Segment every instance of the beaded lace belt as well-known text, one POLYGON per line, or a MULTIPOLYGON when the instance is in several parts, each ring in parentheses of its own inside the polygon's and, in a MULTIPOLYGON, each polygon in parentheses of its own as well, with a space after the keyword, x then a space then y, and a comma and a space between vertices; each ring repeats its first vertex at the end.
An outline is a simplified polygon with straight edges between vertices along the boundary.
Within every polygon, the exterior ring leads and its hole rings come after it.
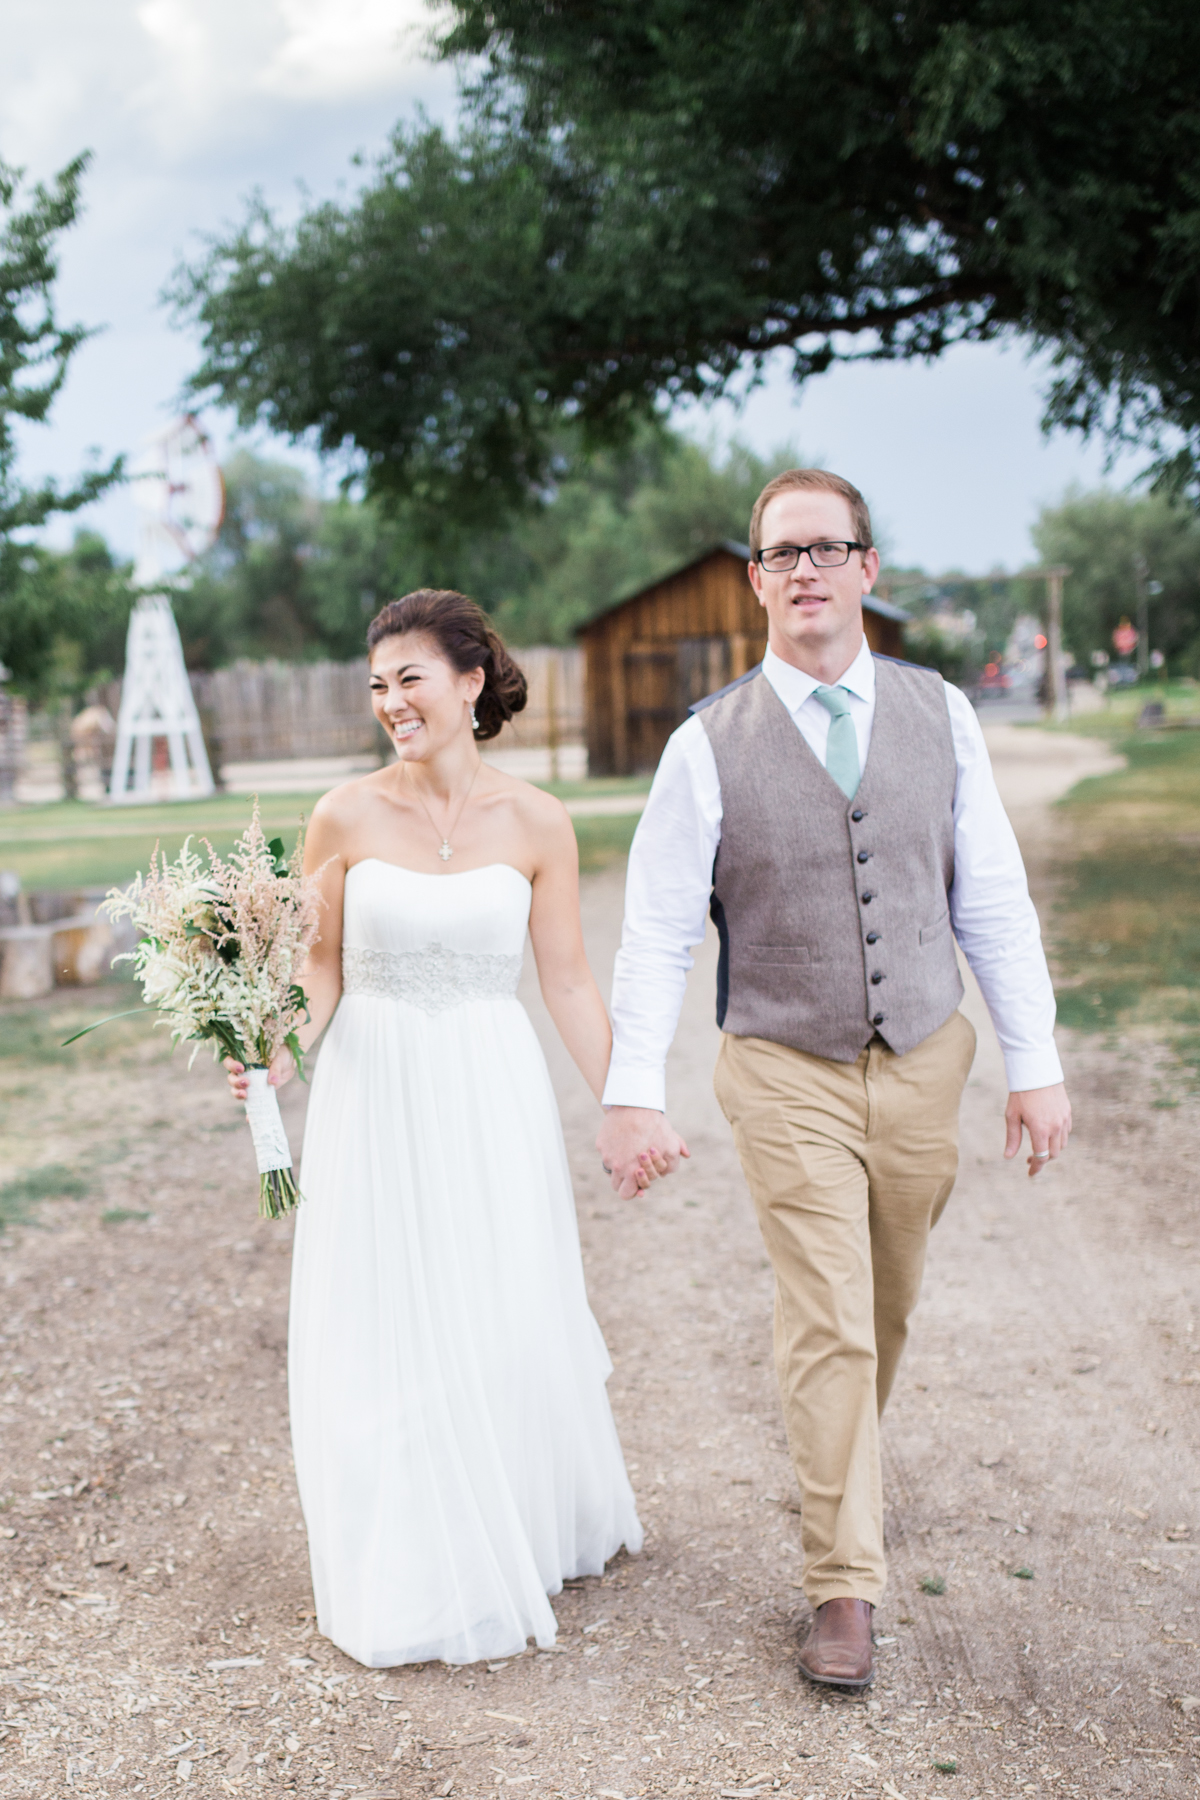
POLYGON ((437 1013, 468 1000, 510 997, 516 993, 523 960, 522 954, 509 955, 457 952, 435 943, 419 951, 394 952, 379 948, 342 946, 343 993, 404 1000, 429 1013, 437 1013))

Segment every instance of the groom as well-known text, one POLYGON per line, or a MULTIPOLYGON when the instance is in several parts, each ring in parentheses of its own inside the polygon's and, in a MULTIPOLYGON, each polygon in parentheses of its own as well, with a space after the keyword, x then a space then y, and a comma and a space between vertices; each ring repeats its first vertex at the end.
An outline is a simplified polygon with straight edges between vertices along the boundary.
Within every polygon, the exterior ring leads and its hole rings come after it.
POLYGON ((1004 1052, 1009 1087, 1006 1156, 1016 1155, 1027 1130, 1031 1176, 1066 1147, 1072 1117, 1053 1040, 1055 1004, 1019 850, 998 796, 980 729, 968 700, 933 671, 870 654, 863 635, 862 602, 880 568, 865 500, 848 481, 821 470, 789 470, 766 485, 751 515, 749 577, 768 618, 768 647, 761 667, 699 704, 667 744, 630 854, 623 938, 613 984, 614 1045, 598 1147, 618 1193, 630 1198, 646 1175, 667 1173, 688 1150, 665 1116, 665 1063, 692 958, 710 912, 719 932, 717 1096, 731 1128, 775 1273, 775 1356, 789 1443, 801 1493, 805 1591, 815 1614, 799 1665, 813 1682, 857 1690, 873 1680, 872 1613, 885 1585, 878 1420, 896 1373, 921 1282, 927 1239, 955 1184, 959 1101, 974 1052, 974 1031, 961 1012, 956 939, 978 979, 1004 1052))

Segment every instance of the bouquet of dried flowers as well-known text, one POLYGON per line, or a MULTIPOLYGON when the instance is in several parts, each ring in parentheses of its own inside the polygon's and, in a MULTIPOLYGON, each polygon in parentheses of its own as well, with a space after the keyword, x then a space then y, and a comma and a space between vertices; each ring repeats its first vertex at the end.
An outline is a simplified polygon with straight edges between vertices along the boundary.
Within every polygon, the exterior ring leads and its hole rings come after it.
POLYGON ((224 860, 205 839, 206 859, 193 849, 190 837, 172 864, 156 849, 148 876, 139 875, 128 892, 113 890, 104 905, 112 918, 130 917, 142 938, 129 954, 146 1004, 158 1011, 176 1041, 211 1042, 215 1059, 231 1056, 248 1067, 250 1083, 246 1106, 260 1174, 260 1214, 276 1219, 289 1212, 300 1199, 275 1089, 268 1084, 268 1064, 282 1047, 290 1049, 301 1077, 303 1059, 296 1028, 308 1014, 306 996, 298 978, 316 934, 320 899, 316 877, 302 875, 303 829, 290 861, 281 840, 265 841, 256 801, 250 825, 224 860))

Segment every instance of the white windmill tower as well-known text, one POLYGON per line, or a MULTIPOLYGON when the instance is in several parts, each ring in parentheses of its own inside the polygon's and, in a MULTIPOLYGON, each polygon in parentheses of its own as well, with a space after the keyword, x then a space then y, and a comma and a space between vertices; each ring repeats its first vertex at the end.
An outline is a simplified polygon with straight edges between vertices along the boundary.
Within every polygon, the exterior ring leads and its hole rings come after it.
POLYGON ((193 416, 187 415, 152 438, 135 466, 132 485, 141 516, 133 580, 143 592, 130 617, 125 669, 109 797, 113 804, 143 802, 154 798, 187 799, 211 794, 214 784, 169 597, 169 588, 179 585, 189 566, 214 542, 224 513, 224 484, 210 441, 193 416), (152 791, 152 746, 154 738, 166 738, 171 769, 166 793, 152 791))

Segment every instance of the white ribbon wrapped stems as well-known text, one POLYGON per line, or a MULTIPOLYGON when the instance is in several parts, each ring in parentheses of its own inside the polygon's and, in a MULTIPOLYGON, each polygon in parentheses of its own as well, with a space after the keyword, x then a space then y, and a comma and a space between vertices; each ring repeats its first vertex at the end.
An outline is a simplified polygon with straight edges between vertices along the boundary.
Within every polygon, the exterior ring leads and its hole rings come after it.
POLYGON ((292 1156, 282 1121, 276 1089, 269 1085, 268 1069, 253 1068, 248 1071, 249 1092, 244 1106, 252 1136, 260 1175, 292 1167, 292 1156))

